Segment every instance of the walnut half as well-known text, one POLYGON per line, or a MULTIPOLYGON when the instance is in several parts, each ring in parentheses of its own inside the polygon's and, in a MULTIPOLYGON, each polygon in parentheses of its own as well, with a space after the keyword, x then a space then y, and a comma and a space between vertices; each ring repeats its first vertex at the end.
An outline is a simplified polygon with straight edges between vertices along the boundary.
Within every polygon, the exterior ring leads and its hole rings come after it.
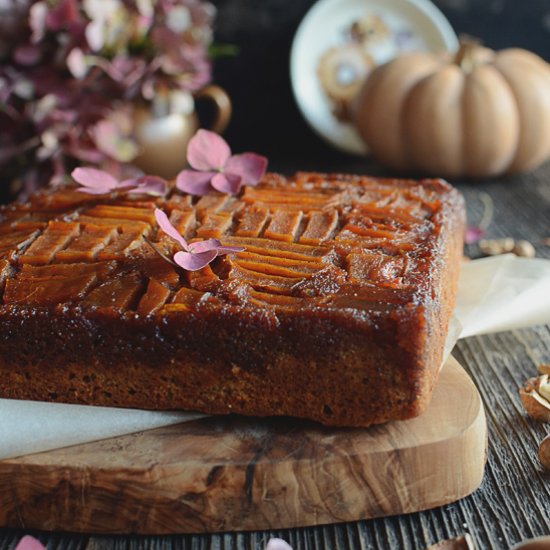
POLYGON ((543 374, 537 377, 528 379, 520 390, 520 397, 523 405, 528 415, 533 419, 544 422, 550 422, 550 383, 548 374, 543 374))
POLYGON ((539 459, 541 463, 545 469, 550 470, 550 435, 547 435, 542 441, 539 447, 539 459))

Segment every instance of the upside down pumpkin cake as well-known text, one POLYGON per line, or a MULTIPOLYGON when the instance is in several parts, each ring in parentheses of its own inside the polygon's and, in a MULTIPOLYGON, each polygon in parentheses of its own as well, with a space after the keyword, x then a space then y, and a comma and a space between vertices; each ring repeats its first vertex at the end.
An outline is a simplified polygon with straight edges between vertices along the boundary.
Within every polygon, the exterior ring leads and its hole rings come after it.
POLYGON ((214 192, 200 198, 171 191, 166 198, 114 194, 90 196, 69 187, 38 193, 27 202, 0 208, 0 397, 152 409, 184 409, 216 414, 288 415, 340 426, 362 426, 415 416, 427 406, 441 364, 443 347, 454 300, 463 240, 464 208, 460 194, 441 180, 407 181, 354 176, 300 173, 290 178, 268 173, 257 187, 245 187, 237 197, 214 192), (155 207, 163 210, 186 240, 218 238, 223 245, 245 248, 240 252, 219 257, 199 271, 182 270, 160 257, 145 239, 161 250, 170 251, 174 243, 159 230, 154 217, 155 207))

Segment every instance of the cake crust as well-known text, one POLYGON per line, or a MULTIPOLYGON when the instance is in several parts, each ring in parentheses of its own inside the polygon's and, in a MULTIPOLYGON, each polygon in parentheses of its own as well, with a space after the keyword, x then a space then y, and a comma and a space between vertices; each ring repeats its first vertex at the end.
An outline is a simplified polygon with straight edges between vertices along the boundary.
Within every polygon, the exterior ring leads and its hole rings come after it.
POLYGON ((443 347, 455 297, 464 230, 464 204, 458 192, 442 180, 388 180, 346 175, 299 173, 289 179, 269 173, 257 187, 247 187, 236 197, 215 193, 199 198, 172 192, 166 199, 120 196, 89 196, 68 188, 37 194, 27 203, 0 209, 0 397, 152 409, 183 409, 215 414, 278 415, 301 417, 336 426, 363 426, 415 416, 427 407, 441 362, 443 347), (154 207, 162 208, 187 240, 217 238, 225 245, 245 247, 242 253, 220 257, 199 272, 181 272, 158 256, 144 240, 145 236, 168 254, 174 251, 171 241, 155 226, 154 207))

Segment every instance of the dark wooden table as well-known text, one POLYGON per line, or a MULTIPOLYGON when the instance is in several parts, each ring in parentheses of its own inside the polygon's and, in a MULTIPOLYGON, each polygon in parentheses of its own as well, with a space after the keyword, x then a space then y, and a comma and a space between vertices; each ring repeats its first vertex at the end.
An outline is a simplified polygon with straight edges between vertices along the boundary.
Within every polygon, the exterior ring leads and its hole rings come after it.
MULTIPOLYGON (((329 526, 281 531, 162 537, 114 536, 89 536, 80 534, 31 532, 50 548, 72 549, 161 549, 173 547, 184 550, 261 550, 270 536, 279 536, 288 541, 295 550, 423 549, 436 541, 470 533, 478 549, 507 549, 527 538, 550 534, 550 473, 543 471, 537 457, 538 444, 550 430, 549 426, 533 422, 524 415, 518 396, 518 389, 527 377, 533 376, 539 363, 550 363, 550 325, 464 339, 457 344, 453 354, 467 370, 480 391, 486 410, 489 433, 488 460, 483 484, 475 493, 456 503, 421 513, 329 526)), ((470 222, 477 223, 483 212, 483 193, 489 194, 494 204, 494 217, 488 231, 488 237, 511 237, 529 240, 536 248, 538 257, 550 258, 550 247, 543 244, 543 239, 550 237, 550 163, 530 174, 488 182, 455 183, 466 197, 470 222)), ((344 158, 336 161, 308 161, 303 168, 366 173, 380 173, 379 169, 369 163, 344 158)), ((29 531, 0 529, 0 550, 11 550, 19 539, 29 531)), ((274 169, 284 172, 294 171, 293 163, 275 163, 274 169)), ((472 258, 480 255, 477 246, 469 246, 466 251, 472 258)))

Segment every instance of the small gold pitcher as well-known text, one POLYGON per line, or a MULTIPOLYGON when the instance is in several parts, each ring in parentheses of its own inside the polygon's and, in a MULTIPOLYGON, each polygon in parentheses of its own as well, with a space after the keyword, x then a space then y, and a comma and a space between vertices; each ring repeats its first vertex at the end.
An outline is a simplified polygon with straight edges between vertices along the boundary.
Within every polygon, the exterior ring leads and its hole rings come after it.
POLYGON ((199 128, 200 124, 195 108, 195 101, 205 99, 214 103, 216 111, 210 130, 220 134, 227 127, 232 113, 231 101, 226 91, 217 85, 209 85, 192 95, 187 92, 172 91, 164 94, 159 94, 152 103, 137 106, 134 110, 133 120, 135 137, 139 147, 139 152, 133 162, 146 173, 160 176, 170 180, 187 165, 186 154, 189 141, 199 128))

